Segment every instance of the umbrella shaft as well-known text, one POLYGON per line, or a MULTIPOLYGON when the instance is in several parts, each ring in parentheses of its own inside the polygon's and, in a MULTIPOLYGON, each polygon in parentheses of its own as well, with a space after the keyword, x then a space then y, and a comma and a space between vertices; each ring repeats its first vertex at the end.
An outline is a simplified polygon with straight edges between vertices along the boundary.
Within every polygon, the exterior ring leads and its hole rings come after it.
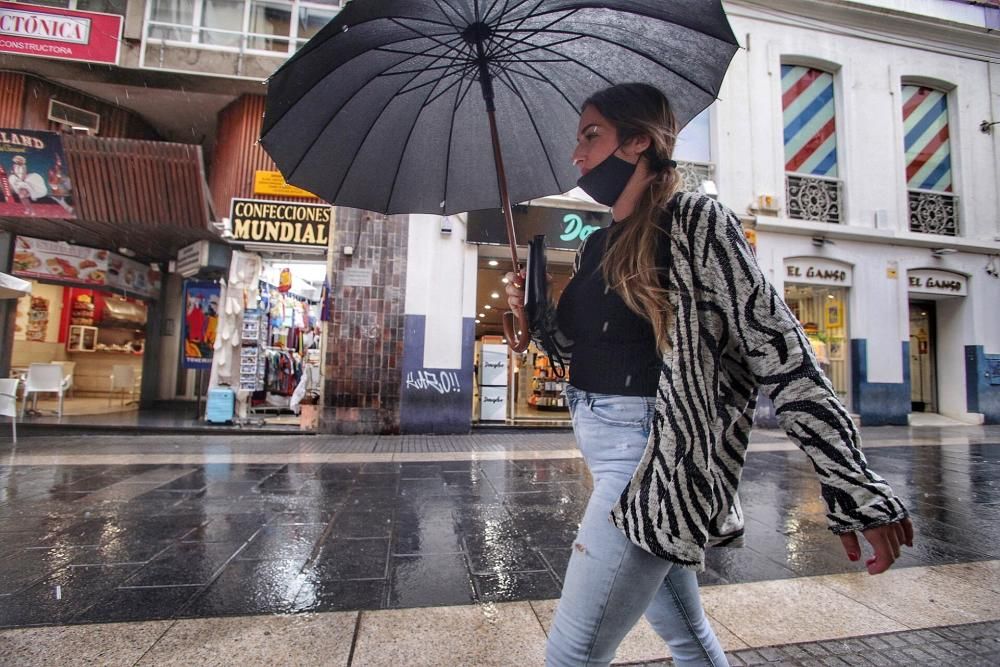
POLYGON ((489 121, 497 178, 502 210, 507 228, 507 233, 512 263, 515 273, 519 270, 517 252, 516 234, 513 221, 512 208, 509 195, 505 170, 494 111, 487 111, 489 121))

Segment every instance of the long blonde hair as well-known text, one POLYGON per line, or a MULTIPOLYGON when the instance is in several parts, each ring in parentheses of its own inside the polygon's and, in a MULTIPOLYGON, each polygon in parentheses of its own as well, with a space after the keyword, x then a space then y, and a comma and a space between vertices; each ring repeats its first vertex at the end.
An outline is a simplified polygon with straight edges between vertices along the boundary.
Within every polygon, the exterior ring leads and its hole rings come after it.
POLYGON ((670 162, 675 147, 678 130, 676 119, 664 94, 654 86, 640 83, 627 83, 613 86, 597 92, 584 101, 583 107, 592 106, 616 128, 619 144, 645 134, 650 140, 650 146, 642 153, 653 176, 632 214, 625 220, 615 224, 608 235, 608 244, 600 266, 606 283, 615 290, 631 310, 651 323, 658 350, 661 354, 670 348, 669 332, 673 317, 667 297, 669 292, 660 280, 661 273, 670 269, 657 265, 661 244, 670 242, 659 222, 673 195, 681 189, 682 179, 670 162))

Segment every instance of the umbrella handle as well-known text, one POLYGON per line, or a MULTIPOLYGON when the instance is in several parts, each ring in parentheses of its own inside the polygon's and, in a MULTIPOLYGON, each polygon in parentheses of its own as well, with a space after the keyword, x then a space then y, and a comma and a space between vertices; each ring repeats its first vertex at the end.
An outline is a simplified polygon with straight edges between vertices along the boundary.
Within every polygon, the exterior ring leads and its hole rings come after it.
POLYGON ((518 353, 524 353, 528 348, 531 341, 527 319, 523 310, 517 311, 508 311, 503 314, 503 322, 504 330, 508 345, 513 352, 518 353))

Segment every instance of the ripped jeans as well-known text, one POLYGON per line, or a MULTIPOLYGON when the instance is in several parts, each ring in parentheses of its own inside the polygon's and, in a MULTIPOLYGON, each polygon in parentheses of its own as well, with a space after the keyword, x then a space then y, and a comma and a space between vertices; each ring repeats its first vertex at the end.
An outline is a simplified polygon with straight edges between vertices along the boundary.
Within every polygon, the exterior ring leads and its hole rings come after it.
POLYGON ((626 487, 643 454, 652 423, 654 398, 588 393, 568 385, 566 392, 577 442, 593 478, 594 487, 572 551, 558 607, 550 631, 546 654, 546 667, 609 666, 618 645, 643 614, 669 647, 676 665, 728 666, 728 661, 702 609, 695 572, 676 566, 633 545, 608 518, 612 507, 626 487))

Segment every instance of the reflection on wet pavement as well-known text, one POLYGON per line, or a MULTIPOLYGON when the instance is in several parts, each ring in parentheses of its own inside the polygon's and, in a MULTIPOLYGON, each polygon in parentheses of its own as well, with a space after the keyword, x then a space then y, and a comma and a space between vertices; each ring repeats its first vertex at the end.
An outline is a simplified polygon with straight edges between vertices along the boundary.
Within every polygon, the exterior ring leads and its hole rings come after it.
MULTIPOLYGON (((68 465, 0 467, 0 627, 81 622, 161 619, 244 614, 416 607, 556 598, 591 485, 589 475, 580 459, 343 464, 68 465)), ((906 551, 898 566, 934 565, 1000 558, 1000 444, 973 444, 932 447, 890 447, 867 450, 871 467, 886 477, 911 509, 919 536, 915 548, 906 551)), ((702 584, 725 584, 852 572, 863 566, 846 560, 838 539, 825 529, 824 509, 812 465, 798 451, 763 451, 750 453, 740 492, 748 523, 745 549, 710 549, 702 584)))

